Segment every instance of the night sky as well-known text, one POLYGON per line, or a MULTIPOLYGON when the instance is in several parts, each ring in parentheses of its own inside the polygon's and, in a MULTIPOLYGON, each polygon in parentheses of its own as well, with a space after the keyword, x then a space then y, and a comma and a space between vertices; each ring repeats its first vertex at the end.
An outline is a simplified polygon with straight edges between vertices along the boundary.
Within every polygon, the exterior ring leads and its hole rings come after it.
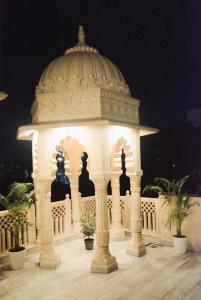
POLYGON ((5 0, 1 13, 3 17, 3 69, 4 79, 0 84, 9 95, 6 101, 0 103, 0 133, 1 161, 31 161, 31 148, 29 142, 16 141, 17 127, 31 122, 30 108, 34 98, 35 87, 44 68, 56 57, 63 54, 67 48, 74 46, 77 42, 78 25, 84 25, 87 43, 96 48, 119 67, 131 89, 132 96, 141 99, 141 106, 140 111, 141 123, 159 128, 175 127, 184 122, 186 109, 200 107, 201 101, 200 77, 201 73, 201 29, 200 6, 199 1, 182 0, 178 1, 165 0, 161 1, 125 0, 96 0, 50 1, 5 0))

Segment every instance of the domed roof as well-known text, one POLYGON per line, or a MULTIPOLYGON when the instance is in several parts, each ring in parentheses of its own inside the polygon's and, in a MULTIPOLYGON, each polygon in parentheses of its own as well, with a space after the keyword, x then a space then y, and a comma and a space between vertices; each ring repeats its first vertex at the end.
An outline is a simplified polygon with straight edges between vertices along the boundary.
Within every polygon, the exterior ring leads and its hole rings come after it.
POLYGON ((52 61, 46 68, 42 74, 37 89, 37 93, 43 93, 55 91, 63 91, 69 89, 99 87, 125 95, 130 95, 129 89, 125 81, 123 76, 117 66, 108 59, 98 53, 98 50, 88 46, 85 41, 85 36, 82 25, 79 28, 78 38, 79 42, 76 46, 67 50, 64 55, 61 56, 52 61))

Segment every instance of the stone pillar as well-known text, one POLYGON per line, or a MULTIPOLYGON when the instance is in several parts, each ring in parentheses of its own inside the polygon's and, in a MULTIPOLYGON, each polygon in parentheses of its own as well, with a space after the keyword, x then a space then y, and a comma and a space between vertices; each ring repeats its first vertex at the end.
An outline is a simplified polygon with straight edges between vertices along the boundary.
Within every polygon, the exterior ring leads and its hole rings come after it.
POLYGON ((118 268, 118 265, 115 257, 110 254, 109 247, 109 233, 108 218, 107 203, 107 199, 106 186, 107 182, 103 176, 98 178, 92 179, 95 185, 96 199, 96 244, 97 244, 95 257, 92 261, 91 268, 91 272, 102 273, 108 273, 118 268))
POLYGON ((112 188, 112 227, 110 231, 110 236, 112 240, 124 240, 125 238, 125 233, 121 223, 121 216, 120 197, 120 189, 119 191, 120 186, 119 179, 119 175, 113 174, 111 182, 112 188))
POLYGON ((79 175, 69 175, 70 181, 71 192, 72 210, 73 230, 75 234, 76 233, 80 234, 80 203, 79 184, 79 175))
POLYGON ((140 193, 141 189, 141 177, 143 172, 140 170, 136 171, 134 175, 130 176, 131 196, 130 209, 131 207, 131 239, 128 244, 127 253, 131 255, 137 256, 141 256, 145 254, 146 252, 146 248, 144 243, 142 239, 142 226, 141 205, 141 197, 140 193))
POLYGON ((60 262, 60 258, 55 252, 53 244, 53 222, 51 212, 51 195, 50 190, 51 184, 51 180, 47 179, 40 179, 42 180, 38 180, 38 197, 36 197, 40 199, 40 213, 41 217, 40 224, 40 229, 41 249, 40 253, 39 262, 40 268, 52 269, 56 269, 60 262))
POLYGON ((40 234, 41 224, 40 226, 41 217, 40 200, 40 196, 39 181, 36 176, 32 174, 32 178, 33 178, 35 192, 36 200, 37 200, 36 203, 36 243, 40 244, 41 240, 40 242, 40 234))

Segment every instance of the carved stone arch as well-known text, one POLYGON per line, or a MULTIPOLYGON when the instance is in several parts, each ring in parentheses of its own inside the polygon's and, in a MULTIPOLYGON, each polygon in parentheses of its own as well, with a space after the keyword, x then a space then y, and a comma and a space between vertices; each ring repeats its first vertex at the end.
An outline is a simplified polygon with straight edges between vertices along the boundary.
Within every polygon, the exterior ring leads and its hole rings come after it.
POLYGON ((69 178, 66 171, 67 169, 68 162, 65 158, 60 145, 56 145, 55 150, 52 155, 52 171, 51 196, 51 201, 53 202, 63 200, 66 198, 66 194, 68 194, 71 199, 71 190, 69 178))
POLYGON ((68 163, 66 166, 66 171, 70 173, 71 174, 79 174, 82 165, 81 164, 81 158, 83 154, 84 150, 84 146, 82 144, 81 145, 77 139, 70 136, 68 136, 68 137, 61 141, 61 148, 68 163))
MULTIPOLYGON (((117 140, 117 141, 113 146, 111 152, 111 170, 112 176, 117 176, 119 177, 120 189, 120 194, 121 196, 125 196, 127 191, 130 191, 130 178, 125 174, 127 170, 127 174, 131 173, 133 169, 134 160, 133 157, 133 153, 131 149, 131 147, 126 140, 122 137, 117 140), (122 165, 122 157, 123 153, 125 156, 125 166, 126 164, 125 173, 122 165)), ((107 191, 108 195, 112 195, 112 191, 111 180, 108 182, 107 191)))
POLYGON ((117 140, 117 141, 113 146, 111 152, 111 172, 114 173, 121 174, 121 159, 122 149, 123 149, 126 156, 126 168, 128 172, 132 172, 133 168, 134 161, 133 154, 131 147, 128 143, 127 140, 122 137, 117 140))

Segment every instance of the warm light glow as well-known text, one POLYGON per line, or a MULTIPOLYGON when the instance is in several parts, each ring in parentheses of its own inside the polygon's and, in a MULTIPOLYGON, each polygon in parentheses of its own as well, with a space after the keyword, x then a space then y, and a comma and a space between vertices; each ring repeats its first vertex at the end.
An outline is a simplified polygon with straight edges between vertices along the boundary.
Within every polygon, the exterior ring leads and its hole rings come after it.
POLYGON ((31 140, 32 138, 32 136, 34 132, 33 128, 32 130, 30 129, 22 130, 22 132, 19 128, 18 135, 18 139, 23 140, 23 139, 26 140, 31 140))
POLYGON ((130 144, 132 144, 133 134, 133 130, 129 128, 121 126, 115 125, 111 125, 109 128, 108 132, 109 136, 109 140, 111 143, 111 145, 115 144, 118 139, 122 137, 130 144))
POLYGON ((7 98, 8 94, 4 92, 0 92, 0 101, 5 100, 3 99, 7 98))
POLYGON ((53 142, 55 145, 60 144, 61 140, 62 140, 68 137, 72 137, 78 140, 80 144, 87 145, 89 141, 90 137, 90 127, 84 126, 76 126, 72 127, 64 127, 51 129, 51 135, 53 142))

